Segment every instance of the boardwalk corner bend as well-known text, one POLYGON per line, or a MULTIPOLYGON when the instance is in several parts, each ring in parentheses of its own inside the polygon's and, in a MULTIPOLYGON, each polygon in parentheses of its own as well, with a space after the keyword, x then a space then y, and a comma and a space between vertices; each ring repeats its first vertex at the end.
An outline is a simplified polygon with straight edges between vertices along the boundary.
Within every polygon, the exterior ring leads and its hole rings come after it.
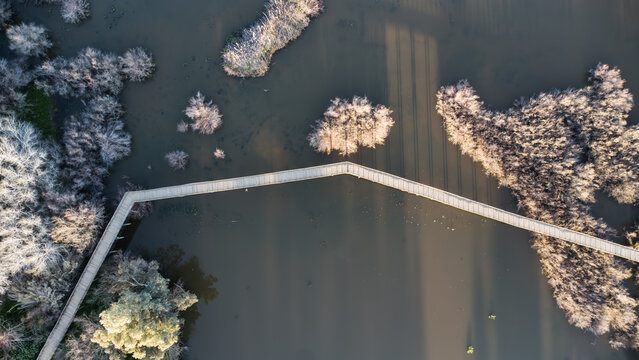
POLYGON ((639 262, 639 251, 610 241, 532 219, 472 200, 432 187, 377 170, 349 162, 331 164, 228 179, 186 184, 146 190, 128 192, 124 195, 103 233, 54 327, 39 354, 38 360, 50 360, 62 340, 99 269, 111 248, 133 205, 137 202, 151 201, 242 189, 322 178, 340 175, 349 175, 448 205, 464 211, 526 230, 560 239, 632 261, 639 262))

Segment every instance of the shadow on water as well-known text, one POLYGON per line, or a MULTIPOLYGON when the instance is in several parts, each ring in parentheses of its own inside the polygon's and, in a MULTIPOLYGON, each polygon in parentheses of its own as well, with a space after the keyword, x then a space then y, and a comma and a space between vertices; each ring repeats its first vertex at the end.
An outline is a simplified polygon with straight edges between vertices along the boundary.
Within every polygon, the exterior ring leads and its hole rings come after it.
POLYGON ((596 201, 592 207, 592 213, 595 218, 602 218, 611 228, 619 230, 619 240, 625 243, 622 232, 629 231, 639 223, 639 207, 628 204, 620 204, 615 199, 600 191, 596 193, 596 201))
POLYGON ((157 260, 160 264, 162 273, 173 281, 181 281, 186 289, 197 295, 199 300, 204 300, 207 305, 209 301, 214 300, 219 294, 218 290, 214 286, 219 280, 211 274, 205 274, 200 265, 199 260, 195 255, 185 260, 185 252, 179 246, 174 244, 166 248, 159 248, 153 258, 157 260))
POLYGON ((185 324, 182 330, 184 341, 187 342, 194 328, 195 323, 200 314, 198 310, 198 304, 203 300, 206 305, 220 294, 214 285, 219 280, 211 274, 205 274, 200 265, 198 257, 193 256, 185 259, 185 252, 178 245, 174 244, 164 248, 159 248, 156 253, 152 258, 158 261, 160 265, 160 270, 164 277, 168 277, 172 282, 178 282, 182 284, 184 288, 193 293, 197 296, 199 300, 197 304, 183 312, 182 315, 185 320, 185 324))

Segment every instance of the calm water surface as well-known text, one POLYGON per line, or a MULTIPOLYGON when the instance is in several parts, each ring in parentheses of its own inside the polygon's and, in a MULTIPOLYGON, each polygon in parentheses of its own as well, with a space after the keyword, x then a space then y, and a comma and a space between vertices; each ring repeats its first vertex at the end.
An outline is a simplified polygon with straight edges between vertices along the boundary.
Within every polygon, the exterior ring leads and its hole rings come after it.
MULTIPOLYGON (((222 178, 338 161, 338 157, 312 154, 305 139, 314 120, 320 117, 332 96, 368 95, 375 103, 390 104, 397 121, 386 146, 357 153, 351 160, 514 211, 512 197, 447 141, 436 112, 434 94, 440 86, 467 77, 488 104, 501 109, 517 98, 555 87, 582 87, 587 73, 599 60, 620 67, 633 93, 639 94, 639 3, 633 0, 546 0, 524 1, 494 0, 326 0, 326 12, 296 41, 275 56, 271 71, 264 78, 242 81, 224 76, 218 56, 228 35, 257 19, 264 0, 192 1, 144 0, 93 0, 91 19, 78 27, 61 24, 56 8, 19 7, 25 20, 45 23, 52 31, 57 53, 70 56, 87 45, 119 53, 138 44, 152 51, 159 68, 150 82, 128 85, 122 96, 134 145, 132 156, 117 165, 109 182, 112 193, 124 175, 147 187, 222 178), (189 97, 199 90, 215 100, 224 114, 224 127, 214 136, 176 133, 175 128, 189 97), (191 154, 191 166, 184 172, 172 172, 163 161, 163 153, 180 147, 191 154), (228 152, 226 161, 215 161, 211 155, 217 146, 228 152)), ((161 260, 167 273, 180 278, 203 299, 188 315, 186 334, 189 359, 629 359, 636 354, 610 350, 605 340, 571 327, 555 305, 533 250, 529 249, 527 233, 348 177, 157 203, 155 214, 141 222, 125 244, 130 251, 161 260), (470 343, 477 349, 471 357, 464 353, 470 343), (486 316, 493 311, 498 317, 493 321, 486 316)), ((619 207, 603 196, 595 210, 617 227, 638 218, 636 207, 619 207)), ((636 110, 629 121, 637 123, 636 110)))

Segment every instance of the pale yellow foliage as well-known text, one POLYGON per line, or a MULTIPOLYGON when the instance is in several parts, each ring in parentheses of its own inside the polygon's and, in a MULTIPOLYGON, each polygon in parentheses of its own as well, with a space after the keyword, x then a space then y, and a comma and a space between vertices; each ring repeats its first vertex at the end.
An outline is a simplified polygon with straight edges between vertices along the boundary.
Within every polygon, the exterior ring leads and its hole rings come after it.
POLYGON ((169 290, 168 281, 158 273, 158 265, 156 261, 147 262, 142 259, 131 259, 123 258, 119 264, 117 273, 113 274, 113 286, 111 290, 122 289, 120 298, 99 315, 101 328, 95 331, 92 341, 101 346, 111 359, 115 360, 131 356, 136 359, 163 359, 168 351, 178 343, 180 330, 184 321, 178 316, 180 311, 184 311, 197 302, 197 297, 183 289, 178 285, 169 290))

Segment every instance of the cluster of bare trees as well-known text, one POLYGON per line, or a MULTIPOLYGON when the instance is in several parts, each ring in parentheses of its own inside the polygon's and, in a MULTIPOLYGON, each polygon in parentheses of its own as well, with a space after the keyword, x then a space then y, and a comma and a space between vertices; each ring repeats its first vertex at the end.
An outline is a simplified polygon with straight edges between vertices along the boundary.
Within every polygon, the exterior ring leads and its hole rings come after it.
POLYGON ((188 164, 189 160, 189 154, 182 150, 175 150, 165 154, 165 158, 168 162, 169 166, 175 170, 181 170, 185 169, 188 164))
POLYGON ((115 55, 103 53, 99 50, 89 47, 81 51, 77 57, 70 59, 59 57, 43 62, 37 70, 36 84, 51 94, 74 97, 90 97, 102 94, 118 95, 123 85, 119 64, 115 55))
MULTIPOLYGON (((39 341, 45 336, 48 328, 56 318, 65 297, 73 286, 75 276, 82 262, 94 243, 103 220, 103 207, 101 203, 74 191, 66 185, 66 169, 59 160, 62 152, 57 145, 44 139, 31 125, 16 120, 14 115, 1 115, 0 120, 0 208, 0 282, 0 293, 18 303, 25 313, 21 321, 25 326, 20 328, 12 327, 14 332, 22 330, 15 338, 25 341, 39 341)), ((3 351, 8 351, 21 343, 16 340, 7 343, 3 351)))
POLYGON ((110 95, 115 96, 119 94, 123 86, 124 78, 134 81, 142 81, 150 76, 155 67, 152 61, 152 57, 141 48, 132 48, 119 57, 87 46, 74 58, 69 59, 60 57, 44 61, 34 72, 35 84, 49 93, 68 97, 89 98, 104 95, 110 95))
POLYGON ((1 116, 0 121, 0 262, 0 294, 6 294, 10 287, 14 277, 24 273, 40 274, 47 270, 45 265, 59 254, 57 248, 48 237, 50 225, 45 211, 46 205, 39 194, 51 191, 51 185, 55 184, 58 173, 52 147, 42 142, 38 134, 30 125, 19 122, 12 116, 1 116))
POLYGON ((378 145, 383 144, 394 123, 391 117, 391 111, 388 107, 381 105, 373 106, 366 97, 355 96, 350 103, 347 99, 336 98, 332 100, 330 105, 324 114, 324 118, 317 121, 308 138, 311 147, 318 152, 330 153, 336 151, 345 156, 356 152, 359 146, 374 148, 378 145))
MULTIPOLYGON (((467 81, 461 81, 457 85, 443 87, 438 94, 437 109, 444 119, 444 124, 451 141, 459 146, 463 152, 482 164, 488 173, 498 178, 501 184, 511 188, 519 206, 528 216, 575 230, 606 238, 615 233, 600 219, 591 216, 590 203, 594 202, 594 192, 601 188, 607 191, 620 202, 636 203, 639 198, 639 141, 639 126, 628 127, 626 123, 628 113, 633 106, 633 100, 618 69, 599 64, 590 74, 588 86, 580 89, 556 90, 518 101, 505 112, 487 110, 467 81)), ((553 288, 556 301, 566 313, 569 321, 578 327, 599 334, 609 333, 613 347, 639 347, 638 299, 628 289, 624 281, 632 275, 627 264, 611 256, 539 235, 533 235, 533 246, 539 254, 543 270, 553 288)))
MULTIPOLYGON (((102 204, 85 200, 73 193, 68 193, 63 180, 63 169, 59 160, 60 152, 56 144, 44 140, 39 133, 29 124, 18 121, 13 115, 0 115, 0 264, 0 295, 16 301, 25 313, 21 321, 25 327, 12 327, 13 332, 21 331, 15 339, 36 341, 45 335, 47 328, 55 319, 66 295, 72 286, 76 271, 94 242, 103 218, 102 204), (28 330, 28 336, 23 332, 28 330)), ((19 341, 6 342, 8 347, 1 349, 6 352, 19 345, 19 341)))
POLYGON ((257 77, 264 76, 268 70, 271 59, 274 53, 283 48, 291 41, 300 36, 302 32, 309 24, 311 19, 319 15, 323 9, 323 0, 269 0, 262 18, 250 27, 243 29, 241 37, 231 40, 226 46, 222 54, 224 70, 230 75, 241 77, 257 77))
POLYGON ((67 119, 64 125, 63 141, 67 166, 70 177, 72 189, 78 192, 100 196, 103 188, 103 182, 111 165, 116 161, 128 155, 130 151, 131 137, 124 129, 124 124, 121 119, 123 112, 121 106, 116 99, 110 96, 99 96, 89 101, 84 111, 77 115, 73 115, 67 119))
MULTIPOLYGON (((151 56, 140 48, 131 49, 119 57, 87 47, 73 59, 57 58, 37 64, 37 58, 26 61, 22 58, 11 61, 0 59, 0 265, 0 304, 7 299, 15 301, 21 313, 20 324, 0 318, 0 352, 11 358, 25 349, 24 342, 39 344, 44 339, 58 315, 84 261, 96 241, 104 220, 103 182, 111 166, 130 152, 131 138, 124 128, 122 108, 116 97, 122 89, 124 79, 140 81, 150 76, 154 68, 151 56), (21 121, 18 116, 25 105, 24 87, 31 82, 50 94, 80 98, 86 107, 79 114, 70 116, 62 124, 61 144, 44 138, 32 125, 21 121)), ((46 56, 46 51, 51 44, 43 28, 33 24, 8 26, 7 33, 10 47, 22 56, 46 56)), ((0 1, 0 26, 4 27, 11 18, 11 9, 6 2, 0 1)), ((133 213, 136 218, 151 211, 150 204, 140 204, 133 213)), ((83 5, 84 1, 61 1, 64 11, 83 5)))
MULTIPOLYGON (((182 120, 177 125, 177 132, 184 133, 190 129, 205 135, 212 135, 222 124, 222 116, 217 105, 213 104, 212 100, 207 101, 204 95, 198 91, 195 96, 191 97, 188 105, 184 111, 185 115, 190 119, 190 123, 182 120)), ((170 167, 176 170, 181 169, 185 169, 189 161, 189 155, 182 150, 176 150, 166 153, 165 157, 170 167)), ((224 159, 226 155, 222 149, 216 148, 213 156, 217 159, 224 159)))

